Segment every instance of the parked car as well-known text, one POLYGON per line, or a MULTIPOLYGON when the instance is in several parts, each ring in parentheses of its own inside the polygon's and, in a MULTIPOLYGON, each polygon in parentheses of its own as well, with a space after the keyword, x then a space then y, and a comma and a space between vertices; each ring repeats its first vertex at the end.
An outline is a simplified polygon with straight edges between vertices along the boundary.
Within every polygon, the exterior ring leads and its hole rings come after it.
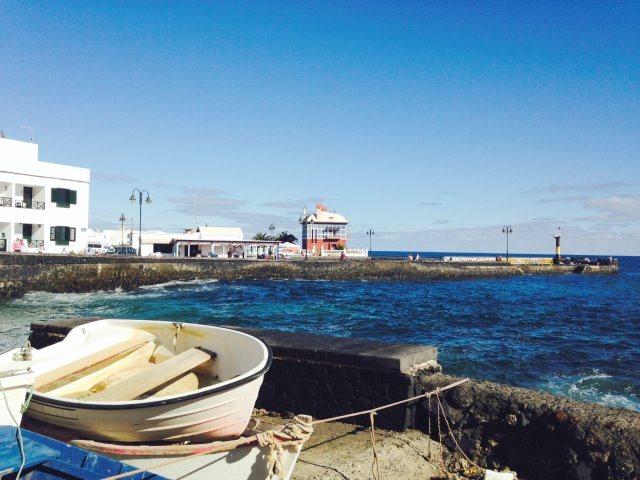
POLYGON ((137 255, 137 249, 133 247, 125 246, 117 246, 119 247, 115 247, 113 252, 109 252, 109 253, 119 255, 137 255))
POLYGON ((113 247, 109 245, 98 242, 88 242, 86 249, 86 254, 91 255, 114 253, 115 251, 113 247))

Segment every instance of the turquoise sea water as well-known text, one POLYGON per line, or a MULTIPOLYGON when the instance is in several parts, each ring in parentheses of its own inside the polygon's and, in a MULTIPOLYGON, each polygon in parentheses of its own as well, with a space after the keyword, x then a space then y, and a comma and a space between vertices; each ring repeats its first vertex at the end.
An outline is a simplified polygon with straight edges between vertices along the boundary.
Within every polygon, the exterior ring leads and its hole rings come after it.
POLYGON ((440 280, 421 282, 343 282, 287 280, 269 281, 206 281, 171 283, 125 293, 65 294, 31 293, 22 298, 0 302, 0 347, 3 351, 18 345, 27 337, 30 321, 76 317, 156 318, 303 332, 395 342, 404 342, 438 346, 439 361, 446 373, 540 389, 576 398, 640 411, 640 299, 640 257, 620 257, 619 275, 546 275, 484 279, 440 280))

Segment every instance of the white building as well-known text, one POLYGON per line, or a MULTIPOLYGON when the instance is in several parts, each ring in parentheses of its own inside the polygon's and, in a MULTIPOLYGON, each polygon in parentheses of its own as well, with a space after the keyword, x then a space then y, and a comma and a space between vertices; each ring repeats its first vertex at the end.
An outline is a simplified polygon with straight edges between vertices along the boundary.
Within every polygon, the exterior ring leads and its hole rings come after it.
POLYGON ((83 252, 86 245, 86 234, 88 226, 90 169, 42 162, 38 161, 38 144, 0 138, 0 251, 24 251, 31 252, 44 251, 48 253, 83 252))

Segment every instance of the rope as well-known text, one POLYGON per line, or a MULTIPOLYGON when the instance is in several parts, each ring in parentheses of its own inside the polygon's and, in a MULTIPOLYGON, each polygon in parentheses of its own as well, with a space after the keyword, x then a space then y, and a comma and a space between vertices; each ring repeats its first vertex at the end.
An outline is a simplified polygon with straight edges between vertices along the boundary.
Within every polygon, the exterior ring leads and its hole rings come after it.
MULTIPOLYGON (((444 461, 444 452, 442 440, 442 436, 440 424, 440 408, 437 408, 437 418, 438 438, 439 448, 438 448, 440 455, 440 462, 443 468, 446 472, 446 467, 444 461)), ((437 400, 439 397, 439 392, 437 388, 435 395, 437 400)))
MULTIPOLYGON (((20 424, 13 414, 12 409, 9 403, 6 391, 0 379, 0 390, 2 391, 5 404, 10 417, 15 425, 18 439, 18 445, 21 457, 21 462, 16 477, 18 479, 20 478, 26 462, 26 457, 24 449, 24 444, 20 424)), ((21 413, 24 413, 28 406, 33 394, 33 387, 31 384, 28 388, 29 394, 21 407, 21 413)), ((31 370, 28 368, 27 372, 31 370)))
MULTIPOLYGON (((293 423, 288 424, 279 432, 270 431, 260 433, 254 437, 250 437, 240 442, 236 442, 229 450, 250 443, 256 439, 261 447, 270 446, 268 466, 269 480, 276 475, 280 475, 283 469, 281 461, 285 446, 296 444, 297 448, 301 448, 302 443, 307 440, 313 431, 311 417, 307 415, 298 415, 293 418, 293 423), (275 438, 285 438, 285 441, 279 441, 275 438), (278 453, 273 453, 274 447, 278 453)), ((103 480, 117 480, 138 474, 154 470, 200 456, 212 453, 223 451, 219 444, 211 448, 149 467, 139 469, 104 478, 103 480)))
POLYGON ((375 444, 375 439, 374 418, 377 412, 370 412, 370 421, 371 427, 370 432, 370 436, 372 443, 373 455, 374 459, 372 465, 372 473, 375 480, 379 480, 380 476, 379 468, 378 457, 375 444), (374 469, 375 466, 375 471, 374 469))
POLYGON ((458 443, 454 436, 450 426, 447 418, 444 414, 444 409, 440 400, 439 396, 436 395, 437 403, 438 401, 439 410, 442 409, 443 415, 448 431, 450 437, 453 441, 457 449, 470 464, 481 470, 486 470, 474 462, 469 458, 461 448, 458 443))
POLYGON ((423 394, 399 401, 367 410, 349 414, 313 421, 313 425, 344 419, 380 411, 391 407, 407 403, 424 398, 428 398, 438 391, 444 391, 458 386, 469 381, 469 379, 465 378, 441 388, 423 394))
POLYGON ((184 326, 183 323, 177 322, 173 322, 173 326, 177 329, 174 335, 173 340, 174 351, 178 350, 177 349, 177 339, 179 334, 184 326))
POLYGON ((277 476, 282 476, 283 472, 282 460, 283 450, 282 446, 280 446, 274 437, 273 432, 269 431, 270 432, 263 432, 257 435, 258 443, 261 447, 269 447, 269 452, 267 455, 267 469, 269 476, 268 478, 271 479, 277 476))

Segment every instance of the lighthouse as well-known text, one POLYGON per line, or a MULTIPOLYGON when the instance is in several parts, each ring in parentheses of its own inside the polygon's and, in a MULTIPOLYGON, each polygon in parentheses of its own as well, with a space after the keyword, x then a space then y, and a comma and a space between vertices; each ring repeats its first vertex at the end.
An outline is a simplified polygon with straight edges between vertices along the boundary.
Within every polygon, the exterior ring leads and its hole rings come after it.
POLYGON ((562 235, 560 229, 560 227, 558 227, 558 232, 554 234, 555 242, 555 252, 554 263, 560 263, 560 239, 562 235))

